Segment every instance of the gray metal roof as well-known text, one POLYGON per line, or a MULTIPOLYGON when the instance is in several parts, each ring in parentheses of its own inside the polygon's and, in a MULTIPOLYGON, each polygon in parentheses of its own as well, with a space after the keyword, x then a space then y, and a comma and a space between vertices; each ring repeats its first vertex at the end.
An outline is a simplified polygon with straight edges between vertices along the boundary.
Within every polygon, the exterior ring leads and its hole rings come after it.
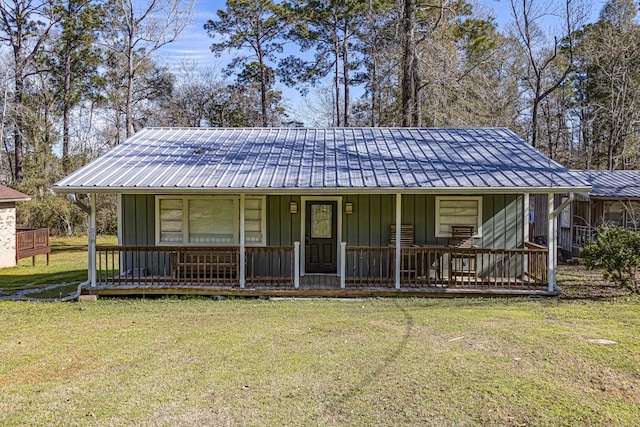
POLYGON ((476 192, 481 189, 490 192, 533 192, 588 191, 590 186, 570 171, 546 157, 507 129, 332 128, 328 129, 294 128, 148 128, 141 131, 107 153, 55 184, 55 190, 65 192, 164 192, 231 191, 292 193, 320 190, 324 192, 372 191, 413 192, 476 192))
POLYGON ((590 183, 593 187, 588 196, 598 198, 640 198, 640 170, 616 170, 612 171, 608 170, 577 170, 572 172, 574 172, 585 181, 590 183))

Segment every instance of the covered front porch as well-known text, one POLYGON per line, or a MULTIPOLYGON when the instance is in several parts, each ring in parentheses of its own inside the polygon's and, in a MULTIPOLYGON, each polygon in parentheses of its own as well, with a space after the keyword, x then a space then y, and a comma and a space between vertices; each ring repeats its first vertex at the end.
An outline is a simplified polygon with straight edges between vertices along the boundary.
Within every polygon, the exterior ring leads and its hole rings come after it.
POLYGON ((461 248, 440 246, 400 247, 399 256, 396 247, 372 247, 340 245, 339 270, 336 274, 300 274, 300 243, 295 241, 294 246, 262 247, 210 247, 100 246, 96 248, 96 270, 95 285, 83 288, 83 294, 104 295, 168 295, 274 296, 429 296, 490 295, 555 295, 557 290, 548 288, 548 249, 527 242, 524 248, 506 249, 461 248))

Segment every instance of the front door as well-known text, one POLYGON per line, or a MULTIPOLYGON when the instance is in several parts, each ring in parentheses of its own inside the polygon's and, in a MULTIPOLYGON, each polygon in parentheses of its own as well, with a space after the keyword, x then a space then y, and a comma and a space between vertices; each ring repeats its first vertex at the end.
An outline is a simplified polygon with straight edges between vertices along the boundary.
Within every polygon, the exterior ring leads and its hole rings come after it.
POLYGON ((337 202, 333 201, 306 201, 305 262, 305 271, 308 273, 326 273, 337 274, 337 202))

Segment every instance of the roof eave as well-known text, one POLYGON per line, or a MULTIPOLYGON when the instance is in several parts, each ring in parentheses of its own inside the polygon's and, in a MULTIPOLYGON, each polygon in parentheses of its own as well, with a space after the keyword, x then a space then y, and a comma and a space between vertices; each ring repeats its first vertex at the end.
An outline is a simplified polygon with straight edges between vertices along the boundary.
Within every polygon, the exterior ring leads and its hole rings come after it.
POLYGON ((21 202, 22 201, 29 201, 33 198, 29 197, 25 197, 27 198, 16 198, 0 199, 0 203, 21 202))
POLYGON ((393 194, 397 193, 410 194, 474 194, 481 193, 504 194, 527 194, 550 193, 559 194, 571 192, 584 193, 591 191, 591 187, 425 187, 419 188, 405 187, 401 188, 393 187, 381 187, 377 188, 365 187, 360 188, 346 187, 291 188, 220 188, 166 187, 72 187, 54 187, 54 191, 61 193, 94 193, 117 194, 199 194, 203 193, 234 194, 242 193, 253 194, 316 194, 320 192, 324 194, 360 194, 364 193, 379 194, 393 194))

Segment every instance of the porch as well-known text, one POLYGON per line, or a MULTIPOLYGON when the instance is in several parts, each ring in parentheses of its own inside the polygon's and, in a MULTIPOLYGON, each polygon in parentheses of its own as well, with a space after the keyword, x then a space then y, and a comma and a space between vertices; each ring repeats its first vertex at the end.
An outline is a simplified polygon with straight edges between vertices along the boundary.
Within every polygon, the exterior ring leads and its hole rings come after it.
POLYGON ((338 271, 334 274, 305 274, 300 271, 300 247, 297 241, 294 246, 246 247, 242 255, 240 247, 97 246, 96 251, 96 285, 83 288, 83 294, 106 295, 169 295, 272 296, 332 296, 336 297, 381 296, 539 295, 556 295, 548 286, 548 249, 528 242, 523 248, 504 249, 463 248, 442 246, 402 247, 398 257, 393 246, 373 247, 340 245, 338 271))

